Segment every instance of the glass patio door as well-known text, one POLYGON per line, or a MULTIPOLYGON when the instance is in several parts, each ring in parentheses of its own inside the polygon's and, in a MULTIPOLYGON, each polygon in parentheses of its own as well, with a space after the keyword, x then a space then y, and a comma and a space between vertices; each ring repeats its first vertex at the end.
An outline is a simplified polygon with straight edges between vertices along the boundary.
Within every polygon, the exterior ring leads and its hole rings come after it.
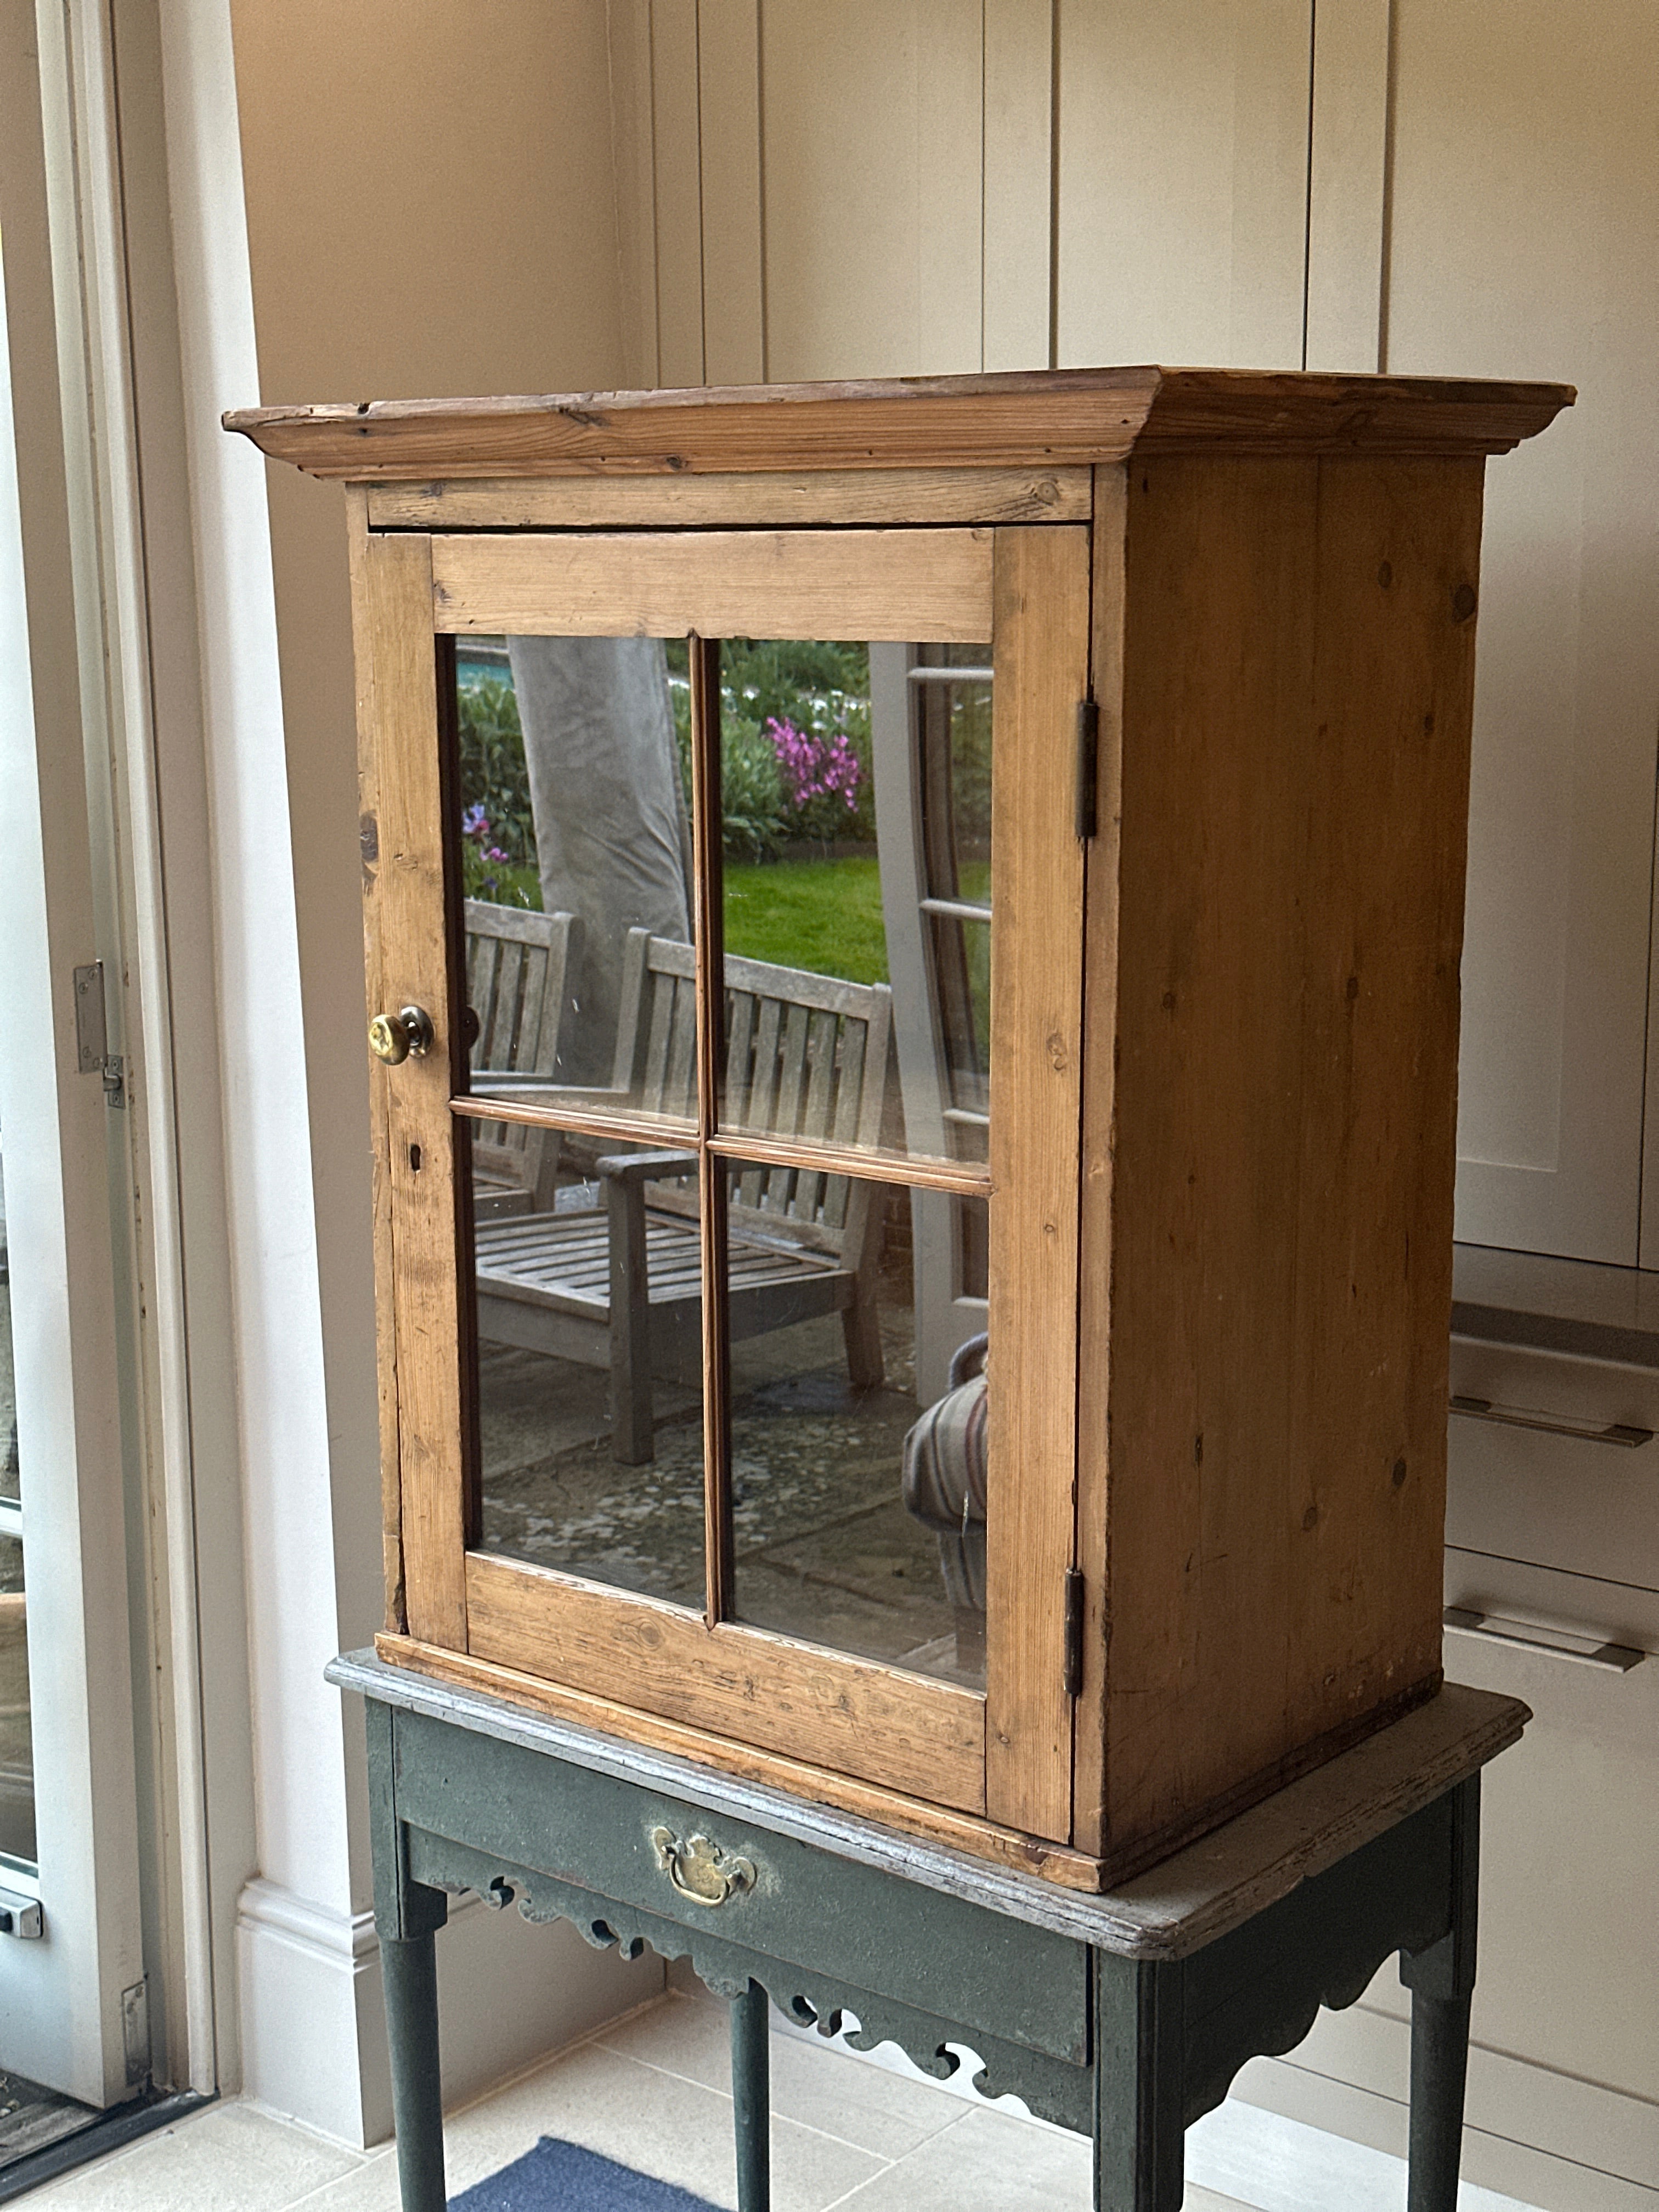
POLYGON ((1063 1840, 1069 1833, 1070 1712, 1061 1645, 1065 1575, 1073 1556, 1081 866, 1073 810, 1077 704, 1087 689, 1087 536, 1048 529, 371 538, 365 594, 378 754, 377 1050, 383 1057, 405 1595, 411 1636, 898 1792, 1063 1840), (950 866, 987 910, 946 1019, 929 1031, 965 1099, 943 1140, 906 1108, 886 931, 869 641, 921 639, 964 672, 951 692, 963 790, 950 866), (917 1389, 924 1201, 942 1193, 984 1225, 994 1264, 950 1388, 917 1389), (437 651, 424 665, 414 623, 428 606, 437 651))
POLYGON ((147 2078, 149 2049, 138 1897, 137 1834, 107 1120, 118 1109, 100 1066, 82 1070, 77 1034, 96 1045, 98 991, 75 970, 94 963, 89 835, 81 739, 72 599, 52 572, 51 529, 41 529, 43 455, 31 452, 33 535, 25 542, 3 290, 0 289, 0 1184, 3 1192, 0 1248, 0 2069, 100 2108, 128 2095, 147 2078))

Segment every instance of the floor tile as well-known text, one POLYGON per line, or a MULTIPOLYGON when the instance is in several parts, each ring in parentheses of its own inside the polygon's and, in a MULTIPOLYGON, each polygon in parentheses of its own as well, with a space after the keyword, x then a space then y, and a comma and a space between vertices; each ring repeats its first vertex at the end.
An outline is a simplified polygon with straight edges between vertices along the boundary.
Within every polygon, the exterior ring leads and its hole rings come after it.
POLYGON ((240 2102, 227 2102, 146 2136, 131 2147, 30 2193, 27 2203, 42 2212, 283 2212, 331 2180, 355 2173, 363 2162, 362 2155, 240 2102))
MULTIPOLYGON (((450 2187, 464 2187, 524 2154, 543 2133, 563 2137, 729 2207, 736 2203, 732 2106, 729 2094, 589 2044, 453 2120, 447 2131, 450 2187)), ((882 2169, 879 2157, 775 2113, 772 2132, 775 2212, 821 2212, 882 2169)))
POLYGON ((844 2212, 1084 2212, 1091 2201, 1091 2154, 1088 2141, 998 2112, 960 2109, 960 2118, 848 2196, 844 2212))
MULTIPOLYGON (((962 2103, 941 2089, 842 2054, 823 2044, 778 2031, 775 2021, 769 2047, 773 2115, 799 2123, 884 2158, 899 2158, 961 2116, 962 2103)), ((674 1995, 599 2038, 605 2048, 726 2094, 730 2080, 729 2012, 725 2002, 674 1995)))

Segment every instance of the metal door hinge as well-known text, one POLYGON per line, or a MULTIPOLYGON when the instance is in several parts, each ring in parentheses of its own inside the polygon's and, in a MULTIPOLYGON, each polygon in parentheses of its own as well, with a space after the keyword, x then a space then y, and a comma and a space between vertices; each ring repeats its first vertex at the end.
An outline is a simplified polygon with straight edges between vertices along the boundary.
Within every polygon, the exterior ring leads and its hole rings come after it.
POLYGON ((122 1991, 121 2002, 125 2078, 130 2085, 147 2081, 151 2072, 151 2057, 147 1980, 143 1979, 122 1991))
POLYGON ((1085 1577, 1079 1570, 1072 1567, 1066 1571, 1064 1605, 1064 1685, 1066 1696, 1076 1698, 1081 1692, 1083 1683, 1083 1652, 1085 1608, 1085 1577))
POLYGON ((39 1899, 0 1888, 0 1935, 9 1935, 24 1940, 40 1939, 43 1934, 43 1912, 39 1899))
POLYGON ((1092 697, 1079 702, 1077 718, 1077 746, 1075 803, 1075 833, 1079 840, 1093 839, 1097 829, 1098 706, 1092 697))
POLYGON ((75 968, 74 977, 78 1072, 100 1074, 106 1103, 117 1109, 125 1106, 124 1066, 121 1056, 108 1052, 104 970, 101 960, 75 968))

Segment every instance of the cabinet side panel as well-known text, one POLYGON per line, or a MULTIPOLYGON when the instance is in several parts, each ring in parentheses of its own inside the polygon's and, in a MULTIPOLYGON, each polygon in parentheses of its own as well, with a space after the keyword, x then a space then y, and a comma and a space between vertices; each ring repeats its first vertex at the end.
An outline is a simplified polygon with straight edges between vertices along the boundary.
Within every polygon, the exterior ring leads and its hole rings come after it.
POLYGON ((1109 1516, 1111 1625, 1106 1725, 1109 1851, 1198 1827, 1386 1717, 1437 1679, 1460 932, 1481 465, 1346 461, 1152 464, 1130 483, 1109 1516))
POLYGON ((360 552, 359 577, 370 661, 377 788, 377 884, 373 910, 378 942, 369 974, 379 980, 384 1010, 415 1004, 430 1012, 436 1036, 428 1053, 374 1072, 374 1113, 385 1115, 384 1165, 391 1238, 378 1293, 394 1334, 398 1473, 405 1613, 411 1635, 454 1650, 466 1649, 465 1490, 462 1442, 463 1330, 457 1290, 459 1226, 451 1095, 453 1027, 444 885, 440 732, 429 538, 372 537, 360 552))
POLYGON ((1439 1674, 1460 995, 1483 462, 1322 463, 1314 708, 1316 783, 1303 903, 1308 926, 1301 980, 1306 1048, 1301 1115, 1292 1412, 1291 1632, 1288 1653, 1286 1753, 1434 1680, 1439 1674))
POLYGON ((1284 1532, 1297 1490, 1290 1468, 1298 1108, 1303 1085, 1300 896, 1316 768, 1311 725, 1317 463, 1175 459, 1133 465, 1128 476, 1108 1515, 1109 1633, 1106 1759, 1108 1851, 1161 1832, 1278 1754, 1283 1744, 1290 1561, 1284 1532))
MULTIPOLYGON (((386 1086, 372 1082, 369 1087, 372 1213, 376 1291, 376 1354, 380 1448, 383 1565, 387 1630, 401 1633, 407 1626, 403 1565, 397 1420, 396 1336, 393 1323, 391 1198, 386 1086)), ((380 957, 379 775, 374 679, 374 641, 368 592, 368 495, 362 487, 349 486, 347 494, 356 698, 360 849, 362 854, 366 1003, 370 1018, 383 1005, 380 957)))

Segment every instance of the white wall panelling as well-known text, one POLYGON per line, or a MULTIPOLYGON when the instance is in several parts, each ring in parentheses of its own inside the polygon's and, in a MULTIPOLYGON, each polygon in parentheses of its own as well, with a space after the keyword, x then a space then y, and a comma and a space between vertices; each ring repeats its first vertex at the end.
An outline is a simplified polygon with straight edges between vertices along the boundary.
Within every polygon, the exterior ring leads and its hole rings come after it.
POLYGON ((1303 349, 1312 15, 1309 0, 1170 0, 1153 8, 1139 0, 1069 0, 1061 10, 1059 72, 1058 359, 1060 365, 1156 361, 1231 367, 1298 368, 1303 349))
POLYGON ((1315 371, 1373 373, 1381 366, 1383 262, 1385 240, 1391 0, 1315 0, 1308 211, 1306 329, 1304 366, 1315 371))
POLYGON ((1577 383, 1581 398, 1544 439, 1491 465, 1485 537, 1464 994, 1459 1231, 1471 1241, 1632 1264, 1637 1260, 1659 683, 1659 15, 1645 0, 1599 0, 1591 10, 1557 9, 1549 0, 1395 0, 1386 365, 1395 372, 1564 378, 1577 383))

